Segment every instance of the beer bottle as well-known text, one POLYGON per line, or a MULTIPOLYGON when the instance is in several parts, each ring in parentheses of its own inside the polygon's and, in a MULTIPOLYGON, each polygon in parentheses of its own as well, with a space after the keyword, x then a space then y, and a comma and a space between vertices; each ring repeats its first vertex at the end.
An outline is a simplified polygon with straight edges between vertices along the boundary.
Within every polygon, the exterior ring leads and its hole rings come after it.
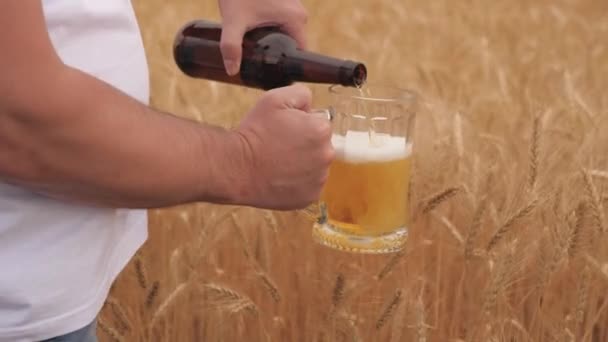
POLYGON ((186 24, 177 32, 174 43, 173 52, 174 59, 180 70, 191 77, 199 78, 256 88, 267 90, 289 85, 295 82, 323 83, 328 84, 340 84, 346 86, 359 87, 365 82, 367 74, 366 67, 361 63, 347 60, 343 60, 297 48, 296 42, 289 36, 283 33, 276 27, 263 27, 252 29, 245 34, 242 46, 242 60, 239 73, 231 77, 226 73, 220 48, 221 24, 203 20, 195 20, 186 24))

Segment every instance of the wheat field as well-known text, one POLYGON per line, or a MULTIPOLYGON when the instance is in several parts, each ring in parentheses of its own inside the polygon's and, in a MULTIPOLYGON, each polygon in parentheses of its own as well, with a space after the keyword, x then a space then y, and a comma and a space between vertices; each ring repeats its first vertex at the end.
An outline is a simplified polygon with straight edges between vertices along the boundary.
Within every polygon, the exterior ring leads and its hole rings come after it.
MULTIPOLYGON (((100 317, 98 333, 101 341, 570 341, 608 341, 608 133, 608 2, 601 0, 465 0, 461 1, 385 0, 305 0, 310 15, 308 34, 310 50, 367 63, 370 81, 410 88, 420 94, 422 105, 417 116, 412 184, 412 209, 415 213, 406 250, 393 255, 360 255, 338 252, 316 245, 311 238, 311 221, 300 212, 279 212, 201 203, 150 211, 150 239, 118 278, 100 317)), ((171 53, 172 37, 182 24, 194 18, 220 19, 216 1, 134 1, 144 36, 151 73, 153 106, 176 115, 232 128, 259 97, 260 91, 187 78, 173 64, 171 53)), ((326 105, 326 86, 312 86, 316 106, 326 105)))

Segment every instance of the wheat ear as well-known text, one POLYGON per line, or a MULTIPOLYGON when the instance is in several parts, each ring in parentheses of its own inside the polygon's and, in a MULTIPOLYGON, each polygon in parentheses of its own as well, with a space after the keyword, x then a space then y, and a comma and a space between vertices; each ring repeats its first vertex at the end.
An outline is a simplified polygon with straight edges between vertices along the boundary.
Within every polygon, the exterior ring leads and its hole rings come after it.
POLYGON ((400 304, 402 300, 402 290, 398 288, 392 298, 392 299, 384 309, 380 317, 376 322, 375 329, 379 330, 386 324, 400 304))
POLYGON ((603 210, 602 204, 596 188, 593 182, 589 173, 586 169, 583 169, 583 176, 588 197, 590 198, 590 202, 591 212, 594 219, 596 225, 600 232, 604 233, 606 231, 605 224, 605 216, 603 210))
POLYGON ((517 212, 507 219, 503 225, 499 227, 499 228, 492 237, 489 242, 486 249, 488 252, 494 248, 498 244, 513 225, 518 221, 527 216, 536 208, 538 201, 539 200, 535 198, 525 206, 519 209, 517 212))
POLYGON ((104 320, 100 318, 98 321, 98 325, 101 330, 114 342, 123 342, 124 340, 122 335, 113 328, 108 325, 104 320))
POLYGON ((493 272, 488 286, 485 293, 485 298, 483 307, 483 311, 486 315, 490 315, 493 310, 496 306, 499 294, 506 290, 511 279, 515 263, 515 251, 516 243, 512 243, 506 247, 506 253, 499 258, 496 264, 496 267, 493 272))
POLYGON ((139 252, 138 251, 135 255, 134 260, 134 264, 137 277, 138 283, 142 289, 146 289, 148 285, 147 269, 139 252))
POLYGON ((587 306, 590 281, 591 273, 588 265, 584 265, 581 271, 581 276, 579 285, 577 293, 577 304, 575 307, 575 315, 574 315, 576 326, 575 330, 582 331, 583 327, 585 313, 587 306))
POLYGON ((442 191, 430 196, 428 199, 423 202, 425 204, 421 212, 425 214, 433 210, 441 204, 449 199, 453 197, 460 192, 461 188, 459 187, 451 187, 442 191))
MULTIPOLYGON (((554 228, 553 235, 553 239, 547 244, 546 248, 550 248, 552 252, 545 262, 540 271, 540 282, 537 289, 544 289, 547 284, 549 283, 551 275, 555 272, 563 258, 567 255, 568 252, 569 236, 562 238, 559 233, 560 228, 566 230, 570 227, 565 223, 560 223, 554 228)), ((567 232, 572 234, 572 228, 567 232)))
POLYGON ((401 250, 393 254, 389 260, 375 277, 375 279, 379 281, 386 277, 405 255, 405 250, 401 250))
POLYGON ((273 300, 277 303, 281 301, 281 296, 278 288, 275 284, 268 276, 265 272, 257 272, 257 275, 270 295, 273 300))
POLYGON ((486 202, 485 198, 481 200, 476 209, 470 226, 468 232, 465 242, 464 247, 464 255, 466 260, 469 261, 473 257, 474 247, 475 242, 479 233, 483 216, 486 206, 486 202))
POLYGON ((213 283, 208 283, 203 285, 204 288, 214 294, 213 301, 221 308, 227 309, 231 313, 237 313, 243 310, 247 311, 253 315, 257 315, 258 309, 251 299, 244 295, 232 289, 222 285, 213 283))
POLYGON ((159 281, 155 281, 149 291, 146 297, 145 304, 147 307, 151 307, 158 295, 160 285, 159 281))
POLYGON ((332 303, 334 307, 335 308, 336 308, 341 304, 344 297, 345 283, 345 278, 343 274, 342 273, 338 273, 336 277, 336 281, 332 292, 332 303))
POLYGON ((575 211, 575 216, 576 220, 574 225, 570 231, 567 241, 566 252, 572 261, 583 249, 585 243, 584 238, 583 230, 585 225, 584 220, 587 210, 587 205, 583 200, 577 207, 575 211))

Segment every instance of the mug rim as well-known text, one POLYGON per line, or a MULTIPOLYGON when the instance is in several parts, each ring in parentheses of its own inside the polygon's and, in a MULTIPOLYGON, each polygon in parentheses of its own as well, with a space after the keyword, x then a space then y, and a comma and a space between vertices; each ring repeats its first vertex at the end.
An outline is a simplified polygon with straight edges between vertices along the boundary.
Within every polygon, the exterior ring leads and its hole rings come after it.
POLYGON ((373 102, 388 103, 401 103, 413 105, 417 102, 419 97, 417 93, 412 90, 388 84, 376 83, 365 83, 364 87, 366 86, 375 89, 383 89, 397 93, 401 96, 367 96, 363 94, 359 94, 355 93, 357 88, 349 87, 338 84, 332 84, 328 88, 330 94, 350 99, 373 102))

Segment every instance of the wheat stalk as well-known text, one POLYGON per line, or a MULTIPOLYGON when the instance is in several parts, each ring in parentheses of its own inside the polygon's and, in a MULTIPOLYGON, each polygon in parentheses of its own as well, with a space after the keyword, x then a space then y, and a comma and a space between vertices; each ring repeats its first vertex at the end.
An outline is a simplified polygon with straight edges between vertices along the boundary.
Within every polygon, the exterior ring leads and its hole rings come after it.
POLYGON ((357 328, 356 323, 357 319, 352 317, 354 316, 350 314, 345 312, 341 314, 336 316, 335 324, 337 323, 336 329, 339 335, 338 340, 347 341, 358 342, 362 342, 363 340, 358 329, 357 328))
POLYGON ((109 305, 115 318, 115 319, 119 326, 119 330, 124 333, 125 331, 129 331, 131 329, 132 325, 127 315, 124 310, 120 304, 116 299, 112 297, 108 297, 105 304, 109 305))
POLYGON ((255 256, 258 264, 264 271, 268 271, 269 267, 270 260, 269 249, 267 245, 266 237, 265 233, 260 231, 257 236, 255 250, 255 256))
POLYGON ((454 146, 456 147, 457 157, 462 158, 464 154, 464 147, 462 129, 462 119, 460 113, 456 112, 453 119, 453 130, 454 146))
POLYGON ((459 245, 464 245, 465 242, 463 237, 458 230, 454 225, 446 216, 433 213, 432 215, 442 223, 446 227, 448 231, 454 238, 456 240, 461 244, 459 245))
POLYGON ((480 230, 483 216, 486 206, 486 199, 482 199, 478 205, 473 216, 464 245, 464 256, 467 261, 473 257, 474 245, 480 230))
POLYGON ((177 286, 171 293, 158 307, 154 313, 150 322, 150 328, 154 327, 159 320, 167 311, 170 306, 174 303, 176 299, 185 294, 187 290, 190 286, 190 282, 184 282, 177 286))
POLYGON ((189 277, 196 276, 197 271, 192 263, 191 254, 189 251, 189 246, 186 245, 175 249, 171 254, 169 264, 172 276, 174 283, 180 283, 187 280, 189 277), (185 271, 184 268, 184 263, 185 265, 185 271))
POLYGON ((400 304, 402 300, 402 289, 397 289, 392 299, 384 309, 380 317, 376 322, 376 330, 379 330, 386 324, 400 304))
POLYGON ((588 265, 584 265, 581 271, 581 276, 579 285, 577 293, 577 303, 575 307, 575 311, 574 320, 576 327, 575 331, 582 332, 584 328, 583 326, 585 314, 588 304, 590 279, 591 275, 590 270, 588 265))
POLYGON ((254 260, 253 255, 253 254, 250 249, 249 245, 241 226, 236 213, 232 212, 230 215, 231 220, 233 224, 234 225, 232 225, 239 239, 242 243, 243 252, 247 259, 250 260, 254 260))
POLYGON ((556 191, 555 194, 554 201, 552 209, 553 210, 553 214, 557 217, 561 217, 563 200, 563 193, 564 191, 561 185, 556 191))
POLYGON ((274 233, 278 233, 278 224, 276 219, 274 215, 271 211, 266 210, 263 214, 263 217, 268 226, 272 229, 274 233))
POLYGON ((600 262, 588 253, 584 253, 583 257, 588 264, 595 268, 597 272, 598 272, 604 277, 607 282, 608 280, 608 263, 603 263, 605 264, 601 265, 600 262))
POLYGON ((390 342, 399 342, 403 341, 402 336, 405 331, 407 309, 407 305, 399 305, 395 313, 393 321, 394 322, 391 329, 391 335, 390 342))
POLYGON ((608 179, 608 171, 600 170, 588 170, 589 174, 592 176, 601 178, 606 179, 608 179))
POLYGON ((536 186, 538 174, 539 153, 540 135, 541 127, 540 117, 537 116, 534 120, 533 125, 529 156, 530 158, 529 169, 528 184, 530 189, 534 190, 536 186))
POLYGON ((587 116, 589 118, 592 120, 594 115, 592 110, 591 110, 589 105, 584 101, 579 91, 576 90, 573 84, 571 74, 567 69, 564 74, 564 81, 566 90, 571 101, 579 106, 587 116))
POLYGON ((416 332, 416 342, 426 342, 428 338, 427 330, 431 327, 426 323, 426 311, 424 306, 424 302, 422 298, 422 290, 420 294, 416 299, 414 306, 414 318, 415 323, 413 327, 416 332))

